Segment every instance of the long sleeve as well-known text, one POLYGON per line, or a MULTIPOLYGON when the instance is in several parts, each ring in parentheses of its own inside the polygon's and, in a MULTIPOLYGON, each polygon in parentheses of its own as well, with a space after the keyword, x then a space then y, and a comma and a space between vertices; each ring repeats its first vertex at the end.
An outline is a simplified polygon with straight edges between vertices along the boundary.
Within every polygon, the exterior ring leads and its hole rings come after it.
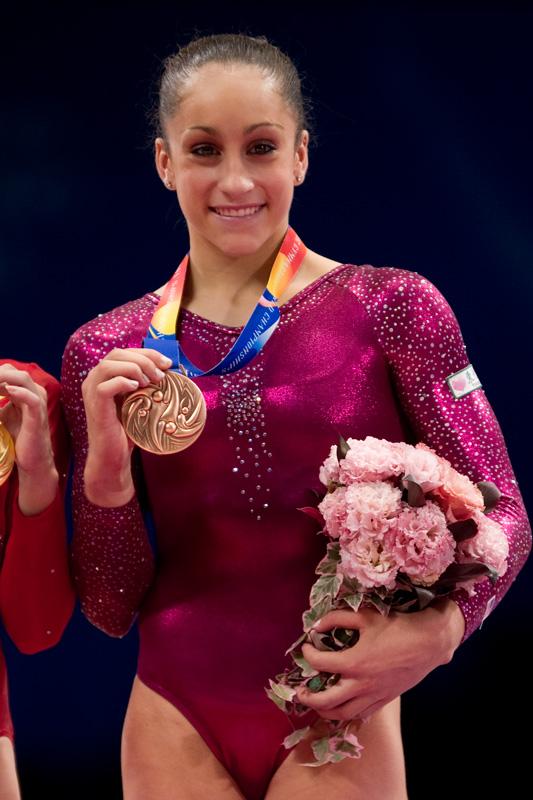
POLYGON ((59 487, 53 502, 39 514, 25 517, 18 506, 18 486, 16 469, 5 488, 3 510, 6 539, 0 577, 0 611, 5 628, 18 649, 25 653, 34 653, 52 646, 58 642, 71 616, 74 603, 74 593, 69 571, 64 504, 64 492, 69 459, 68 438, 60 401, 60 387, 58 382, 34 364, 26 365, 11 361, 17 368, 26 369, 34 380, 47 390, 49 423, 55 461, 59 476, 59 487))
POLYGON ((74 467, 72 495, 73 525, 74 529, 71 554, 74 579, 83 612, 92 624, 112 636, 123 636, 130 628, 153 577, 154 560, 137 494, 126 505, 115 508, 102 508, 90 502, 84 494, 83 475, 88 446, 86 422, 81 391, 81 385, 88 372, 114 347, 127 347, 131 345, 126 338, 127 321, 115 337, 98 318, 77 331, 69 340, 63 357, 62 376, 63 396, 68 425, 72 436, 74 467))
POLYGON ((477 585, 475 596, 469 597, 463 589, 450 596, 459 606, 465 619, 463 642, 479 627, 486 617, 500 602, 524 564, 531 549, 531 529, 499 424, 482 388, 478 388, 456 399, 445 379, 466 368, 470 363, 457 319, 446 300, 435 286, 417 273, 391 267, 375 268, 366 265, 360 269, 351 289, 363 304, 372 321, 376 335, 390 367, 391 376, 402 408, 418 441, 422 441, 449 460, 454 467, 475 482, 485 480, 494 482, 502 494, 498 504, 488 515, 501 525, 509 541, 508 570, 494 585, 487 579, 477 585))

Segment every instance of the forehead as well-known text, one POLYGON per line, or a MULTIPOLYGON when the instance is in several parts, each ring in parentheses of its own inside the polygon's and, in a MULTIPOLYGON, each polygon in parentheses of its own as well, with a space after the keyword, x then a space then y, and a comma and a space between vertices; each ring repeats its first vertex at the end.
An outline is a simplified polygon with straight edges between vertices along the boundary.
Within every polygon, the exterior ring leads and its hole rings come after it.
POLYGON ((276 82, 272 77, 267 75, 258 67, 250 65, 209 63, 197 70, 186 83, 177 112, 174 119, 182 129, 195 125, 219 127, 222 122, 226 126, 232 122, 243 128, 254 123, 259 119, 280 124, 284 127, 290 126, 293 116, 279 90, 276 82))

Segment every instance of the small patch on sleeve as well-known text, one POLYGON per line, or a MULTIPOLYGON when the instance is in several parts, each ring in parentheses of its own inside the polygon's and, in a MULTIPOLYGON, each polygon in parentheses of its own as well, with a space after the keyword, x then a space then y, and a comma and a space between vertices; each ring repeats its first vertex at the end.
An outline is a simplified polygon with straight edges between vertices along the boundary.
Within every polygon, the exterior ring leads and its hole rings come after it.
POLYGON ((455 399, 459 399, 482 386, 471 364, 468 365, 468 366, 446 378, 449 387, 455 399))

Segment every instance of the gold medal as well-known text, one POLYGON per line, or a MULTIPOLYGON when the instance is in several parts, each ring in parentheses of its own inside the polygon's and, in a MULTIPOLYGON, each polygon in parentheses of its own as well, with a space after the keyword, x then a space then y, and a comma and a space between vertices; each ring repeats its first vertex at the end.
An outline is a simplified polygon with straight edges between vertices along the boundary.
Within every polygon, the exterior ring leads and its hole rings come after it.
POLYGON ((0 421, 0 487, 9 478, 15 462, 15 449, 12 437, 6 427, 0 421))
POLYGON ((204 396, 196 384, 183 374, 170 370, 158 384, 151 384, 128 395, 122 406, 122 423, 129 438, 141 448, 158 455, 178 452, 190 446, 201 434, 206 422, 206 406, 204 396))

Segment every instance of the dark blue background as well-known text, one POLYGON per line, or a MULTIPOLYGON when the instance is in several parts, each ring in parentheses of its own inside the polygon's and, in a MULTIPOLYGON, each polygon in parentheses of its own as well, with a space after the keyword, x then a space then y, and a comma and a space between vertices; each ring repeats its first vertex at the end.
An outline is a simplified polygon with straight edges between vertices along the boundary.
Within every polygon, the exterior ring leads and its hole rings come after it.
MULTIPOLYGON (((462 5, 404 6, 328 3, 311 12, 308 3, 198 5, 195 11, 175 3, 32 6, 2 13, 0 165, 0 252, 3 355, 37 362, 57 376, 67 336, 88 318, 164 284, 186 249, 186 230, 171 195, 163 189, 153 167, 150 136, 145 117, 161 59, 196 33, 240 31, 266 35, 294 57, 314 104, 317 134, 307 181, 297 191, 291 222, 311 248, 340 261, 393 265, 421 272, 439 287, 456 312, 475 368, 500 421, 526 502, 531 509, 529 456, 532 448, 529 387, 533 246, 530 218, 532 177, 532 12, 511 4, 462 5)), ((514 720, 529 720, 531 672, 523 654, 527 639, 531 644, 529 563, 500 607, 453 658, 404 697, 403 723, 411 799, 494 795, 496 782, 506 779, 508 795, 526 778, 529 753, 514 720)), ((136 634, 114 641, 89 626, 77 612, 59 647, 29 659, 7 643, 21 780, 27 800, 49 793, 55 798, 119 797, 119 730, 135 668, 136 634)))

